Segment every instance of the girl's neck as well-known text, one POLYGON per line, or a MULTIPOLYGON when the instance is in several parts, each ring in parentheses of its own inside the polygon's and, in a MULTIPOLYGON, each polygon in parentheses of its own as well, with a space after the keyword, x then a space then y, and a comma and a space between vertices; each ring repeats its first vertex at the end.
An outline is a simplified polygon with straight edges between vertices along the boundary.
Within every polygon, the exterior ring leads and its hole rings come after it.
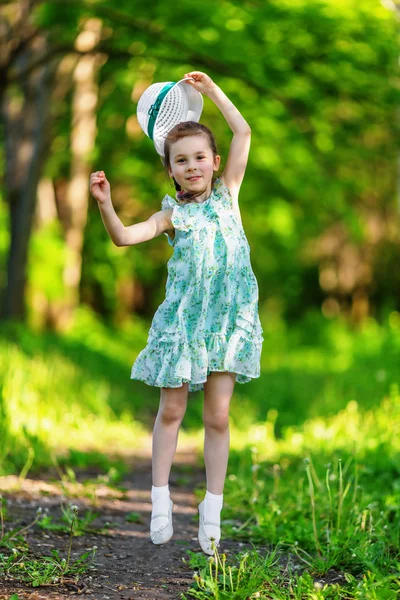
POLYGON ((207 200, 211 193, 211 184, 210 182, 207 186, 206 190, 200 195, 195 197, 193 201, 199 203, 201 203, 207 200))
MULTIPOLYGON (((202 203, 208 199, 211 194, 212 190, 212 181, 210 181, 207 186, 205 190, 198 195, 194 196, 189 202, 194 203, 202 203)), ((181 190, 187 192, 189 191, 187 190, 181 190)))

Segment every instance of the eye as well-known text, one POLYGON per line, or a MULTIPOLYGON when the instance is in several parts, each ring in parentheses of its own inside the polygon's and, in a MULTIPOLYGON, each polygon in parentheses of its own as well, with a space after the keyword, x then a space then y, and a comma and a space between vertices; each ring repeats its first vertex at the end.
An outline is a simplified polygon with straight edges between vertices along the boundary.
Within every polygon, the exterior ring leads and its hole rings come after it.
POLYGON ((198 159, 202 159, 206 157, 202 155, 200 155, 199 154, 198 159))
POLYGON ((184 161, 184 160, 182 157, 180 160, 179 158, 177 162, 179 162, 177 163, 184 161))

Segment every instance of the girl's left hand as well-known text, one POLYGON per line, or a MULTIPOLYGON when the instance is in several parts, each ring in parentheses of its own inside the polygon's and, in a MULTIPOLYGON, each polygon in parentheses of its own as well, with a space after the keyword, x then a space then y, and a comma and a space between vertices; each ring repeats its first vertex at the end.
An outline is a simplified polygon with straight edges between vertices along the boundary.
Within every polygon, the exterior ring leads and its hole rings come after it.
POLYGON ((212 92, 216 85, 210 77, 206 74, 202 72, 198 71, 193 71, 185 74, 184 78, 186 79, 190 77, 195 81, 188 79, 187 83, 189 84, 202 94, 207 95, 212 92))

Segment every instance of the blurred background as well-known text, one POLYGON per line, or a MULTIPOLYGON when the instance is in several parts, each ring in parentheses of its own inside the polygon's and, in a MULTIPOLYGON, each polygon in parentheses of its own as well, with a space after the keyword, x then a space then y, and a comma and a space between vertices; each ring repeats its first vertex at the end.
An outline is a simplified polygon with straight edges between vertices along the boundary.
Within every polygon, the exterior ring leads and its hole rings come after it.
MULTIPOLYGON (((176 81, 195 68, 209 74, 237 106, 252 128, 252 143, 247 172, 240 193, 241 212, 260 292, 259 309, 264 332, 261 378, 236 388, 232 406, 233 444, 239 447, 257 434, 265 446, 269 436, 298 435, 312 419, 328 420, 351 407, 351 414, 374 410, 383 400, 393 426, 394 405, 399 406, 400 357, 399 104, 400 99, 398 9, 392 0, 357 0, 179 1, 179 7, 166 1, 46 0, 3 1, 0 11, 1 188, 0 193, 0 469, 4 472, 50 464, 49 448, 61 453, 112 449, 123 452, 140 445, 151 428, 158 407, 159 389, 129 379, 131 365, 146 342, 152 316, 164 297, 170 247, 165 236, 131 247, 115 247, 106 233, 97 205, 87 189, 91 171, 104 170, 110 182, 114 207, 125 226, 144 220, 159 209, 163 195, 175 192, 149 139, 142 133, 135 116, 140 94, 153 82, 176 81)), ((214 131, 224 167, 232 134, 218 109, 206 98, 201 121, 214 131)), ((180 439, 201 440, 202 395, 191 393, 180 439)), ((343 440, 352 437, 343 425, 343 440)))

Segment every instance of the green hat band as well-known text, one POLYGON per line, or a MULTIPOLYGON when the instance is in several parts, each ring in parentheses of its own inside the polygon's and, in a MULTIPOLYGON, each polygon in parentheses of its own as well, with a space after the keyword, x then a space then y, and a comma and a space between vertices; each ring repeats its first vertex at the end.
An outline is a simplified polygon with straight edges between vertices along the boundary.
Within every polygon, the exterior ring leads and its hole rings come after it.
POLYGON ((168 92, 177 82, 171 82, 164 86, 157 97, 155 102, 151 106, 148 112, 150 116, 148 123, 148 132, 149 138, 153 140, 153 135, 155 123, 163 100, 168 92))

